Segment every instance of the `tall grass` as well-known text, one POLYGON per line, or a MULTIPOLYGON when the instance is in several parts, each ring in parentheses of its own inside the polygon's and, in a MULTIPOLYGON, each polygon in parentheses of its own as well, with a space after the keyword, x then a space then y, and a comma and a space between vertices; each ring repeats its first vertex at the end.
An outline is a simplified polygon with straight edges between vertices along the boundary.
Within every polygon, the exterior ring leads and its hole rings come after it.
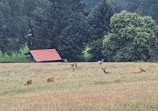
POLYGON ((158 63, 103 63, 102 65, 98 65, 95 63, 78 63, 78 69, 72 71, 69 63, 28 63, 26 64, 22 63, 17 64, 0 64, 0 111, 157 111, 158 109, 158 71, 158 63), (140 66, 147 71, 140 74, 133 74, 129 72, 139 71, 140 66), (47 78, 52 77, 52 75, 55 79, 54 82, 47 83, 47 78), (109 74, 104 74, 101 68, 105 66, 109 74), (30 85, 25 85, 27 80, 31 80, 30 79, 34 82, 30 85))

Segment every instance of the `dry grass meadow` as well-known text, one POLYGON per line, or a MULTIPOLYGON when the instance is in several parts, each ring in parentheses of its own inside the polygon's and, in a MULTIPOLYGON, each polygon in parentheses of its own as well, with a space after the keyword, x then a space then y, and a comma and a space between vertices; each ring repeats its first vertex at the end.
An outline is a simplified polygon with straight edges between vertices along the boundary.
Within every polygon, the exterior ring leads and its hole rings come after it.
POLYGON ((0 111, 158 111, 158 63, 103 63, 102 65, 98 65, 95 63, 78 63, 78 69, 71 71, 69 63, 25 63, 13 64, 0 64, 0 111), (131 74, 131 72, 139 71, 140 66, 147 71, 139 74, 131 74), (46 79, 53 76, 56 81, 48 83, 46 79), (106 70, 112 73, 104 74, 101 68, 106 66, 106 70), (33 81, 31 85, 25 85, 28 79, 32 79, 33 81))

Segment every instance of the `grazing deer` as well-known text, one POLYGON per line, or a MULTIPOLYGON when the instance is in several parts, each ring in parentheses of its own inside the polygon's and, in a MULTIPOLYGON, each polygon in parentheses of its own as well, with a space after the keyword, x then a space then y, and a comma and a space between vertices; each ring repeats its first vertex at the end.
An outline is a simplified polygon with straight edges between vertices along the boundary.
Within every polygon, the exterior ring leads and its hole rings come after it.
POLYGON ((145 70, 141 68, 140 67, 140 72, 145 72, 145 70))
POLYGON ((100 65, 104 62, 104 59, 101 59, 101 61, 98 61, 97 64, 100 65))
POLYGON ((105 74, 107 74, 111 72, 107 72, 105 69, 107 68, 105 67, 103 68, 102 69, 105 74))
POLYGON ((76 62, 75 64, 74 62, 74 67, 77 68, 78 67, 76 62))
POLYGON ((50 77, 52 78, 48 78, 47 81, 48 82, 54 81, 54 77, 50 77))
POLYGON ((26 84, 24 85, 28 85, 32 84, 32 80, 28 80, 26 84))
POLYGON ((144 69, 140 68, 140 71, 136 72, 130 72, 133 74, 138 74, 146 71, 144 69))
POLYGON ((73 63, 69 65, 72 65, 70 66, 73 71, 75 70, 76 67, 77 69, 77 63, 73 63))
POLYGON ((63 59, 66 64, 68 61, 66 57, 65 59, 63 59))

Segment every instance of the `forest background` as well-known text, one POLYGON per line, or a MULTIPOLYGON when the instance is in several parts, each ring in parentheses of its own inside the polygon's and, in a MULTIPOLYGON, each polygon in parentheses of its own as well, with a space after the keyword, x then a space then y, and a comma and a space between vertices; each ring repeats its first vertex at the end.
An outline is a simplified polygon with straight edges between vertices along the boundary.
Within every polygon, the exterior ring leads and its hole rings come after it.
POLYGON ((0 62, 14 62, 13 58, 15 57, 15 62, 29 62, 24 55, 24 53, 30 50, 37 49, 46 49, 55 48, 61 56, 62 58, 66 58, 70 61, 96 61, 103 58, 109 62, 129 62, 134 61, 157 62, 158 60, 157 56, 158 46, 158 6, 158 0, 0 0, 0 48, 1 54, 0 62), (16 61, 17 59, 23 61, 16 61))

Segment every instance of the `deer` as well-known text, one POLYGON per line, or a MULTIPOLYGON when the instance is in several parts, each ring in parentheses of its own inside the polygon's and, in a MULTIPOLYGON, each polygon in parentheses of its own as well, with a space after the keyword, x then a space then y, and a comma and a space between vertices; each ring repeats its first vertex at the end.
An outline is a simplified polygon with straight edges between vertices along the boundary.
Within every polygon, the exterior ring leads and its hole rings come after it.
POLYGON ((101 59, 101 61, 98 61, 97 64, 100 65, 104 62, 104 59, 101 59))
POLYGON ((28 80, 26 84, 24 85, 28 85, 32 84, 32 80, 28 80))
POLYGON ((143 72, 145 72, 145 70, 141 68, 140 67, 140 71, 136 72, 130 72, 133 74, 139 74, 143 72))
POLYGON ((72 65, 70 66, 73 71, 76 70, 74 69, 78 67, 77 64, 78 63, 73 63, 69 65, 72 65))
POLYGON ((105 74, 107 74, 111 72, 107 72, 105 69, 107 68, 106 67, 102 68, 102 69, 104 73, 105 74))
POLYGON ((63 59, 65 63, 68 63, 68 61, 66 57, 65 59, 63 59))
POLYGON ((78 68, 77 63, 74 63, 74 67, 77 68, 78 68))
POLYGON ((54 77, 50 77, 52 78, 48 78, 47 81, 48 82, 54 81, 54 77))

